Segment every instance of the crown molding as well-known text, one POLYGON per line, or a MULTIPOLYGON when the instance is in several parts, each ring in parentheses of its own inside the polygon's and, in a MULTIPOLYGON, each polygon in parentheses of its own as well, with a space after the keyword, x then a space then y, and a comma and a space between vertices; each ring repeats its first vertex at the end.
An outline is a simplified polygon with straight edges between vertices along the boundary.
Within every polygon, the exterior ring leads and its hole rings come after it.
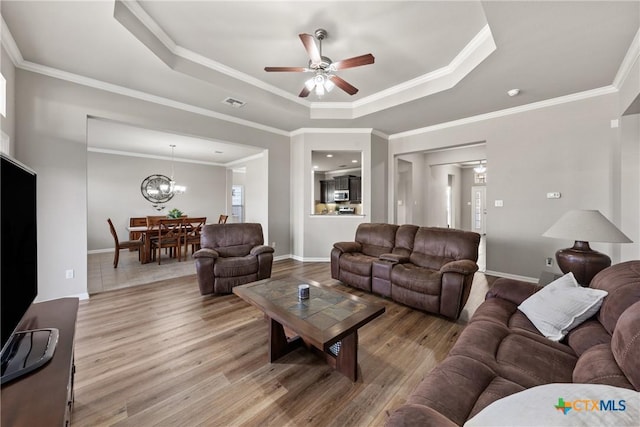
POLYGON ((541 101, 519 106, 483 114, 443 123, 394 134, 389 136, 389 141, 431 132, 438 130, 455 127, 487 120, 504 117, 511 115, 558 105, 582 100, 614 93, 618 92, 618 89, 612 85, 604 87, 541 101))
POLYGON ((248 156, 244 158, 239 159, 225 163, 224 166, 228 168, 233 168, 233 167, 243 163, 261 158, 265 156, 265 151, 262 151, 262 152, 248 156))
POLYGON ((351 119, 360 117, 402 104, 406 103, 450 89, 456 85, 474 69, 495 51, 497 48, 489 26, 487 23, 449 64, 439 69, 381 91, 353 102, 335 103, 327 103, 315 102, 311 104, 311 119, 351 119))
MULTIPOLYGON (((305 134, 313 133, 326 134, 337 134, 335 133, 344 134, 373 134, 375 131, 371 128, 300 128, 293 131, 288 135, 292 137, 305 134)), ((380 131, 379 134, 384 135, 380 131)))
POLYGON ((132 35, 138 39, 167 65, 174 70, 201 79, 201 75, 197 74, 191 65, 195 64, 203 67, 208 70, 223 74, 302 105, 309 107, 310 102, 247 74, 234 69, 176 44, 160 26, 139 4, 136 0, 116 0, 114 7, 114 16, 132 35), (148 40, 149 36, 156 40, 148 40))
POLYGON ((225 167, 225 164, 220 163, 203 161, 180 158, 177 157, 173 158, 166 156, 157 155, 142 153, 126 151, 107 149, 100 148, 96 147, 87 147, 87 151, 96 153, 105 154, 124 156, 129 157, 144 158, 149 159, 173 161, 183 163, 198 164, 210 166, 214 166, 225 167))
POLYGON ((0 23, 0 39, 1 43, 4 47, 8 54, 14 66, 18 67, 17 66, 24 61, 24 60, 18 47, 3 17, 0 15, 1 22, 0 23))
POLYGON ((202 165, 229 168, 242 163, 264 157, 264 152, 259 153, 235 160, 226 163, 212 162, 174 157, 157 155, 119 150, 106 149, 95 147, 88 147, 86 151, 90 152, 102 154, 116 155, 130 157, 142 158, 160 160, 173 161, 181 163, 197 164, 202 165))
POLYGON ((284 136, 289 136, 289 132, 284 130, 272 127, 221 113, 215 111, 155 95, 87 77, 61 70, 27 61, 22 61, 17 67, 24 70, 44 75, 66 81, 125 96, 161 105, 197 114, 233 123, 276 134, 284 136))
POLYGON ((640 28, 636 33, 636 34, 629 48, 626 53, 624 58, 617 72, 613 82, 613 86, 619 89, 621 88, 628 77, 633 67, 640 57, 640 28))

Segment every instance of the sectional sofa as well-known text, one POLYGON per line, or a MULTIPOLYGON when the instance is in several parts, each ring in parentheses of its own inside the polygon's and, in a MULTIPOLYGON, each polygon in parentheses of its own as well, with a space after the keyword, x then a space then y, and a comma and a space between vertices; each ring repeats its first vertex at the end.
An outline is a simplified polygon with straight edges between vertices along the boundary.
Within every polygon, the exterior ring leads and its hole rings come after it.
POLYGON ((608 399, 605 408, 613 411, 583 415, 582 422, 593 425, 636 425, 640 419, 640 321, 640 261, 630 261, 607 268, 594 277, 589 288, 607 291, 596 314, 569 331, 564 339, 557 342, 543 336, 529 319, 518 307, 533 294, 541 291, 541 286, 509 279, 498 279, 491 288, 445 360, 426 376, 408 398, 405 404, 393 412, 387 422, 387 427, 410 426, 459 426, 467 422, 471 425, 525 425, 560 425, 573 419, 577 424, 581 407, 575 406, 570 417, 565 417, 567 410, 556 403, 561 396, 568 402, 571 385, 580 387, 579 398, 608 399), (627 402, 611 399, 612 394, 627 392, 627 402), (537 390, 544 393, 544 404, 534 400, 537 390), (525 420, 524 413, 533 411, 533 419, 525 420), (548 386, 563 386, 562 392, 548 386), (513 417, 509 419, 503 410, 509 410, 513 417), (502 409, 490 417, 493 408, 502 409))
POLYGON ((457 319, 469 296, 474 274, 478 269, 477 263, 480 234, 447 228, 425 227, 379 223, 363 223, 358 226, 354 241, 340 242, 335 243, 331 252, 331 271, 332 277, 346 284, 369 292, 373 292, 414 308, 441 315, 453 319, 457 319))

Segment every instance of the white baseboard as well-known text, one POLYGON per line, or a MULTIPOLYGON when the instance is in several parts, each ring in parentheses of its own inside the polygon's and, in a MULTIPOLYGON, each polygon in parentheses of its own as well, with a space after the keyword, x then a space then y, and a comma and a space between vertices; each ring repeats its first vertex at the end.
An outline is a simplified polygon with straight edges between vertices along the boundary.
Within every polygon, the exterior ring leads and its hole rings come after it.
POLYGON ((102 249, 90 250, 87 252, 90 256, 90 254, 109 253, 109 252, 112 253, 114 252, 114 248, 108 248, 106 249, 102 249))
POLYGON ((274 256, 273 261, 280 261, 292 258, 291 254, 286 254, 284 255, 274 256))
POLYGON ((538 283, 540 279, 524 276, 516 275, 508 273, 499 272, 490 270, 488 270, 484 271, 484 275, 485 274, 493 276, 507 278, 532 283, 538 283))
POLYGON ((330 262, 330 258, 328 256, 327 258, 321 257, 302 257, 295 255, 291 255, 291 258, 298 261, 305 262, 330 262))

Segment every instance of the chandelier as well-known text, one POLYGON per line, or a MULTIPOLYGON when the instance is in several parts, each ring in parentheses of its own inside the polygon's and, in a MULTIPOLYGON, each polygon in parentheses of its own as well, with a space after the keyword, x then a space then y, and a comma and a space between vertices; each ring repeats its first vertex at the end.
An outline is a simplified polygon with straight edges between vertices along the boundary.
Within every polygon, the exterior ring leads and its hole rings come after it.
POLYGON ((170 145, 172 150, 171 163, 171 176, 170 178, 164 175, 158 174, 151 175, 143 180, 141 186, 141 192, 144 198, 152 203, 153 207, 159 211, 165 208, 164 203, 166 203, 170 200, 177 194, 182 194, 186 191, 186 187, 177 184, 174 178, 174 153, 175 145, 170 145))
POLYGON ((176 146, 175 144, 171 144, 171 175, 170 180, 168 185, 166 184, 161 185, 160 188, 161 191, 166 194, 182 194, 186 191, 186 187, 181 185, 177 185, 174 179, 174 150, 176 146))
POLYGON ((480 174, 485 173, 487 169, 485 165, 481 160, 478 165, 479 166, 474 167, 474 172, 480 174))

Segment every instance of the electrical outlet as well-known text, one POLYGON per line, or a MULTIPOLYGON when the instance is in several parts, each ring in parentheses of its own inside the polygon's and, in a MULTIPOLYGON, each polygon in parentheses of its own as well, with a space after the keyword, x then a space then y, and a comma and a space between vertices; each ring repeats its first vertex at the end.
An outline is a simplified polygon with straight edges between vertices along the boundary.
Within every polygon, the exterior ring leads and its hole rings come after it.
POLYGON ((271 246, 274 250, 276 247, 276 242, 274 242, 276 241, 272 242, 271 246))
POLYGON ((65 278, 68 279, 73 279, 74 277, 74 270, 72 269, 70 269, 65 271, 65 278))
POLYGON ((546 267, 547 266, 552 266, 553 264, 553 259, 549 257, 548 256, 545 260, 546 267))

